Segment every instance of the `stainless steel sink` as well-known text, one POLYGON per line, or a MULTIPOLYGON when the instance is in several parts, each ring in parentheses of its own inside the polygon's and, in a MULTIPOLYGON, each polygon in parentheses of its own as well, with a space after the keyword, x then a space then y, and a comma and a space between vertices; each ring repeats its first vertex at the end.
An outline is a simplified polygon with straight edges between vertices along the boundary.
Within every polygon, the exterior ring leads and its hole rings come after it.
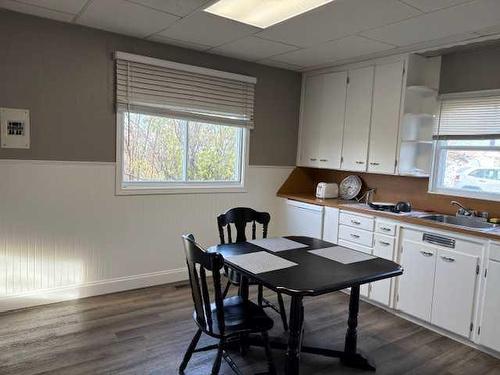
POLYGON ((487 229, 491 229, 496 227, 498 225, 487 222, 475 217, 462 216, 440 215, 428 215, 420 217, 422 219, 454 225, 463 227, 472 228, 487 229))

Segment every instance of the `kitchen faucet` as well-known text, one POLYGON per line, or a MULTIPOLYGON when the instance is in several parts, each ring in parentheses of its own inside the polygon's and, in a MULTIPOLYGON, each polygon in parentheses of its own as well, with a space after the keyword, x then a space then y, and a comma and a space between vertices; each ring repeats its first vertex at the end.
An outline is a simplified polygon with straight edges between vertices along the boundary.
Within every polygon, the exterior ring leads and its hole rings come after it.
POLYGON ((461 216, 480 217, 486 219, 488 218, 489 214, 489 213, 485 211, 479 212, 475 210, 467 208, 462 204, 457 201, 453 200, 449 203, 452 205, 458 206, 459 207, 456 213, 457 216, 461 216))

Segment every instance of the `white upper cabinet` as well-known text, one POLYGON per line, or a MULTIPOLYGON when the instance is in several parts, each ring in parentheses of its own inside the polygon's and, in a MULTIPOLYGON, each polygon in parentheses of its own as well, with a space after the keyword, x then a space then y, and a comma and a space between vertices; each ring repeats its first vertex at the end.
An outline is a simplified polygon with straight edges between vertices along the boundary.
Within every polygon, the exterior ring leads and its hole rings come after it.
POLYGON ((367 160, 372 104, 372 96, 374 69, 373 65, 368 67, 348 71, 349 73, 347 91, 346 110, 343 140, 341 169, 352 171, 366 171, 367 165, 367 160))
POLYGON ((376 173, 391 174, 395 173, 400 113, 400 108, 403 78, 404 60, 385 64, 376 65, 373 93, 373 101, 368 162, 368 172, 376 173))
POLYGON ((300 132, 299 165, 304 166, 324 168, 339 169, 340 165, 345 111, 347 80, 347 72, 336 72, 309 76, 304 79, 304 84, 302 100, 301 127, 300 132))

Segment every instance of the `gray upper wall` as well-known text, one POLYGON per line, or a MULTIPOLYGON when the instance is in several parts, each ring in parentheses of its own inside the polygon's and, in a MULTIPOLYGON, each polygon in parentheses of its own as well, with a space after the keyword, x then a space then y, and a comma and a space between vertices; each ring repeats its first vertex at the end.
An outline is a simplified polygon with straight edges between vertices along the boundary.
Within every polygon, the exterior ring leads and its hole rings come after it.
POLYGON ((114 64, 111 54, 117 50, 257 77, 255 112, 255 129, 251 131, 250 144, 250 165, 295 165, 298 127, 301 77, 299 73, 139 39, 21 14, 0 9, 0 107, 26 108, 31 110, 31 150, 0 149, 0 159, 66 160, 71 161, 115 161, 114 64))
POLYGON ((500 44, 495 44, 482 47, 449 53, 442 56, 442 60, 440 82, 440 93, 446 93, 495 89, 500 89, 500 44))

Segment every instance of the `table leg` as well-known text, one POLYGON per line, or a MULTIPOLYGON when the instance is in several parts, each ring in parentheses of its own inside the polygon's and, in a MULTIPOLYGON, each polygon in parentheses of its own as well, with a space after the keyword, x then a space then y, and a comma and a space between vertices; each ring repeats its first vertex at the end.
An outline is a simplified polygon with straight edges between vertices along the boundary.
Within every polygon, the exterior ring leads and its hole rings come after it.
POLYGON ((301 350, 304 315, 303 301, 302 296, 292 296, 290 311, 289 334, 288 347, 287 345, 285 368, 285 374, 290 375, 299 375, 300 354, 301 350))
MULTIPOLYGON (((249 299, 249 284, 247 276, 241 275, 239 289, 239 295, 242 299, 247 300, 249 299)), ((247 354, 249 347, 248 338, 248 334, 240 334, 240 353, 243 357, 247 354)))
POLYGON ((342 363, 346 366, 366 370, 375 371, 375 366, 373 365, 357 351, 357 331, 359 307, 360 286, 355 286, 351 287, 349 309, 348 327, 345 340, 344 354, 341 358, 342 363))
POLYGON ((248 300, 249 296, 249 284, 247 276, 241 275, 239 289, 239 296, 243 298, 244 300, 248 300))

